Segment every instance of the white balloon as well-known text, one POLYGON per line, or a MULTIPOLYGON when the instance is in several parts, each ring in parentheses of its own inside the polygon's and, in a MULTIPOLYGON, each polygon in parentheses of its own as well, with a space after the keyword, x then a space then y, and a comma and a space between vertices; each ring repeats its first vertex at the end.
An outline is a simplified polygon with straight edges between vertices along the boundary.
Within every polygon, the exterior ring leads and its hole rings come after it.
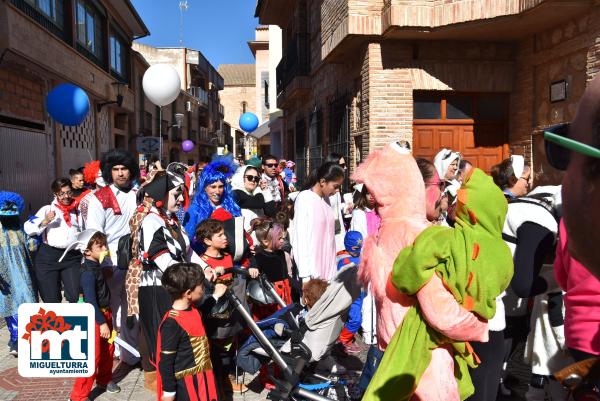
POLYGON ((179 75, 175 68, 167 64, 156 64, 149 67, 144 74, 142 83, 144 92, 145 94, 151 102, 158 106, 164 106, 170 104, 178 97, 181 87, 181 83, 179 75))

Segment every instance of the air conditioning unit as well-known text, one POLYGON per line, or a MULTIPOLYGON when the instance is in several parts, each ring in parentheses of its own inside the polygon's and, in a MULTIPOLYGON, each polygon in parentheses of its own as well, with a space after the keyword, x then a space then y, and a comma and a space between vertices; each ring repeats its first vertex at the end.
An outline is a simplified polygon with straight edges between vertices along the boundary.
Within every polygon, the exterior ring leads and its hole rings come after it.
POLYGON ((187 101, 186 104, 185 108, 187 112, 191 112, 192 110, 192 105, 191 101, 187 101))

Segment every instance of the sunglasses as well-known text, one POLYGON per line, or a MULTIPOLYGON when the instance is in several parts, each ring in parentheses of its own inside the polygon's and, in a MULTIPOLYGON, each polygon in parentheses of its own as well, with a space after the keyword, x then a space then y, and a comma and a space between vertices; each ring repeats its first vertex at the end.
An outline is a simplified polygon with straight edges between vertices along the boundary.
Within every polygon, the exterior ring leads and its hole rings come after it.
POLYGON ((258 182, 260 181, 260 177, 255 175, 245 175, 245 177, 248 181, 253 182, 259 183, 258 182))
POLYGON ((269 164, 265 164, 263 165, 269 168, 274 168, 278 166, 278 163, 267 163, 269 164))
POLYGON ((571 156, 570 152, 574 151, 589 157, 600 159, 600 149, 594 147, 578 141, 569 138, 570 123, 563 123, 547 128, 544 133, 546 157, 551 166, 558 170, 563 171, 567 169, 571 156))

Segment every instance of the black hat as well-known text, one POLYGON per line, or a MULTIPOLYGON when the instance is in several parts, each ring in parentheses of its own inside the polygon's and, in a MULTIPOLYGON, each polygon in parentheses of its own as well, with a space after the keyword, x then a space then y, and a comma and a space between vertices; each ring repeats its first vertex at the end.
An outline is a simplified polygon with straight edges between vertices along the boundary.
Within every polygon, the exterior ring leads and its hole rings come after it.
POLYGON ((103 179, 109 184, 113 183, 112 176, 112 168, 118 165, 122 165, 128 168, 130 173, 130 180, 132 181, 138 179, 140 175, 139 167, 135 157, 132 153, 123 149, 112 149, 102 154, 100 165, 103 179))
POLYGON ((185 184, 185 180, 183 176, 170 171, 158 171, 151 181, 144 184, 143 189, 145 195, 151 198, 155 201, 162 201, 166 196, 168 192, 177 187, 185 184))

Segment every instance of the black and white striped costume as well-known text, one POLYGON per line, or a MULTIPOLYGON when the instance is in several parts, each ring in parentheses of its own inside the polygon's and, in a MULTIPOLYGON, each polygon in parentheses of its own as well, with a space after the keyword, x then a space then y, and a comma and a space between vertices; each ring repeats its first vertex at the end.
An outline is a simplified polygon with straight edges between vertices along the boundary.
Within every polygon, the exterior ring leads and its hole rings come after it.
POLYGON ((169 215, 153 206, 151 210, 142 222, 140 233, 141 237, 140 244, 140 258, 143 268, 139 290, 139 301, 140 321, 150 356, 154 362, 158 329, 163 316, 172 306, 171 297, 161 284, 161 278, 164 271, 171 265, 182 262, 200 263, 200 259, 190 247, 188 236, 174 214, 169 215))

